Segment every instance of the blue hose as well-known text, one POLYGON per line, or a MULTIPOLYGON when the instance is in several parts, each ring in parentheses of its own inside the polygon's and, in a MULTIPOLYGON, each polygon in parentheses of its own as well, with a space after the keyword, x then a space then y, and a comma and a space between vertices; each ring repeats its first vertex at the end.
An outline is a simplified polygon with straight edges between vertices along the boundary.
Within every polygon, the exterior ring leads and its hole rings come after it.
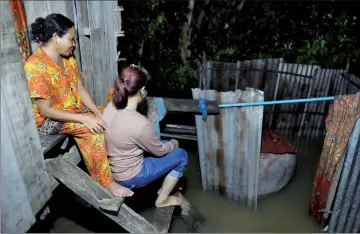
MULTIPOLYGON (((334 100, 334 95, 329 97, 310 98, 302 99, 283 100, 269 101, 258 102, 242 103, 222 104, 217 105, 220 108, 239 107, 254 106, 265 105, 284 104, 289 104, 306 102, 325 101, 334 100)), ((198 106, 202 114, 204 120, 204 122, 207 118, 206 99, 202 98, 199 101, 199 102, 198 106)))
POLYGON ((323 101, 334 100, 334 96, 329 96, 331 97, 310 98, 302 99, 282 100, 270 101, 259 102, 241 103, 223 104, 219 104, 219 108, 237 107, 254 106, 264 105, 283 104, 291 104, 295 103, 308 102, 323 101))

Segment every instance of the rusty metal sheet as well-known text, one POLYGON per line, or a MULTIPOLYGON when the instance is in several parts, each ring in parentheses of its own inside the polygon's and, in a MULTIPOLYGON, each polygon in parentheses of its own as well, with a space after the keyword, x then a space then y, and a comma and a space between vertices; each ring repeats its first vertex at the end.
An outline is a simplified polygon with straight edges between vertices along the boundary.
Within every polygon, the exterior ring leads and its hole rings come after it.
MULTIPOLYGON (((263 113, 263 105, 243 108, 221 108, 219 116, 209 116, 205 122, 201 116, 195 116, 198 144, 203 190, 214 191, 223 195, 233 200, 245 202, 249 206, 256 210, 257 208, 258 184, 259 167, 263 113)), ((213 100, 219 103, 224 104, 244 102, 257 102, 265 100, 263 92, 252 88, 248 88, 245 90, 239 90, 227 92, 218 92, 214 90, 210 90, 192 89, 192 94, 194 99, 204 98, 207 100, 213 100)))

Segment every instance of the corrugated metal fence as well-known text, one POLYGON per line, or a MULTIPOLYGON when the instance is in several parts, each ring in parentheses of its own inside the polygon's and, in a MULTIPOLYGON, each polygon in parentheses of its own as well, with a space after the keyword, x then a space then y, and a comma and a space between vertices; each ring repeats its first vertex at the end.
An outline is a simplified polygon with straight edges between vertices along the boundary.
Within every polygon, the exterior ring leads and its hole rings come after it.
MULTIPOLYGON (((323 138, 326 132, 324 121, 330 107, 331 101, 321 101, 323 102, 300 103, 239 108, 222 108, 219 116, 209 116, 205 122, 201 116, 196 116, 196 124, 203 189, 210 191, 215 191, 226 196, 231 199, 242 201, 256 210, 257 204, 257 199, 261 137, 262 128, 270 128, 275 130, 292 143, 296 150, 307 149, 297 143, 300 139, 323 138)), ((204 98, 210 100, 215 100, 219 103, 228 103, 278 100, 330 96, 334 96, 342 94, 351 94, 360 91, 360 79, 341 70, 323 69, 318 66, 284 63, 282 59, 271 59, 267 60, 256 60, 233 63, 209 62, 198 65, 197 74, 200 89, 192 89, 194 99, 204 98)))
MULTIPOLYGON (((318 66, 285 63, 280 59, 257 60, 245 61, 234 63, 213 62, 209 61, 203 64, 198 64, 197 75, 199 84, 198 87, 204 90, 210 89, 218 91, 232 91, 249 87, 264 91, 264 101, 288 99, 294 99, 327 96, 333 96, 343 94, 350 94, 360 91, 360 78, 347 73, 343 70, 329 69, 323 69, 318 66)), ((264 119, 263 126, 274 129, 284 136, 293 135, 310 137, 311 138, 322 138, 325 134, 325 129, 324 120, 328 112, 331 101, 326 101, 322 102, 300 103, 291 104, 275 105, 264 106, 264 119)))

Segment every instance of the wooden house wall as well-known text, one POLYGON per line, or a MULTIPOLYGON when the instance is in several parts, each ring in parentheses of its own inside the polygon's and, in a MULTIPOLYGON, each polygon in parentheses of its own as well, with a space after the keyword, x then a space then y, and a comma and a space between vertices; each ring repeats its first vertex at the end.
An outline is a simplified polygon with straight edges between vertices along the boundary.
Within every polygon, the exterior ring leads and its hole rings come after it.
POLYGON ((113 87, 113 83, 118 74, 117 38, 123 35, 121 28, 121 8, 119 8, 117 1, 82 1, 80 0, 76 2, 78 25, 79 41, 81 54, 83 78, 85 86, 89 91, 97 105, 106 105, 107 92, 109 88, 113 87))

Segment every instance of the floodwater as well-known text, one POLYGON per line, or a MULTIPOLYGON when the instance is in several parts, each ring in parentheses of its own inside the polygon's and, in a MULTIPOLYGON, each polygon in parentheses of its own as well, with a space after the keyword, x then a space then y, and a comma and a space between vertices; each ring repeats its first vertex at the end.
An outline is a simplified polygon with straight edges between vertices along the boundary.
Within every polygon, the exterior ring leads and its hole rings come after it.
MULTIPOLYGON (((210 192, 202 191, 200 170, 195 142, 179 142, 189 153, 189 165, 184 177, 184 186, 183 193, 189 201, 206 219, 206 223, 197 232, 270 232, 320 232, 320 226, 311 220, 308 214, 308 210, 316 164, 321 153, 322 141, 298 142, 297 168, 292 179, 285 188, 278 192, 258 198, 258 211, 252 211, 243 205, 210 192)), ((73 194, 60 187, 51 204, 51 212, 44 221, 36 223, 30 232, 53 232, 60 233, 75 232, 79 233, 96 232, 126 232, 95 209, 85 207, 76 202, 73 194)), ((134 208, 150 222, 154 211, 153 204, 155 197, 148 191, 136 191, 141 197, 136 199, 149 202, 134 208)), ((179 217, 175 217, 171 225, 170 232, 186 232, 187 228, 183 220, 179 217)), ((153 188, 153 194, 157 189, 153 188)))

